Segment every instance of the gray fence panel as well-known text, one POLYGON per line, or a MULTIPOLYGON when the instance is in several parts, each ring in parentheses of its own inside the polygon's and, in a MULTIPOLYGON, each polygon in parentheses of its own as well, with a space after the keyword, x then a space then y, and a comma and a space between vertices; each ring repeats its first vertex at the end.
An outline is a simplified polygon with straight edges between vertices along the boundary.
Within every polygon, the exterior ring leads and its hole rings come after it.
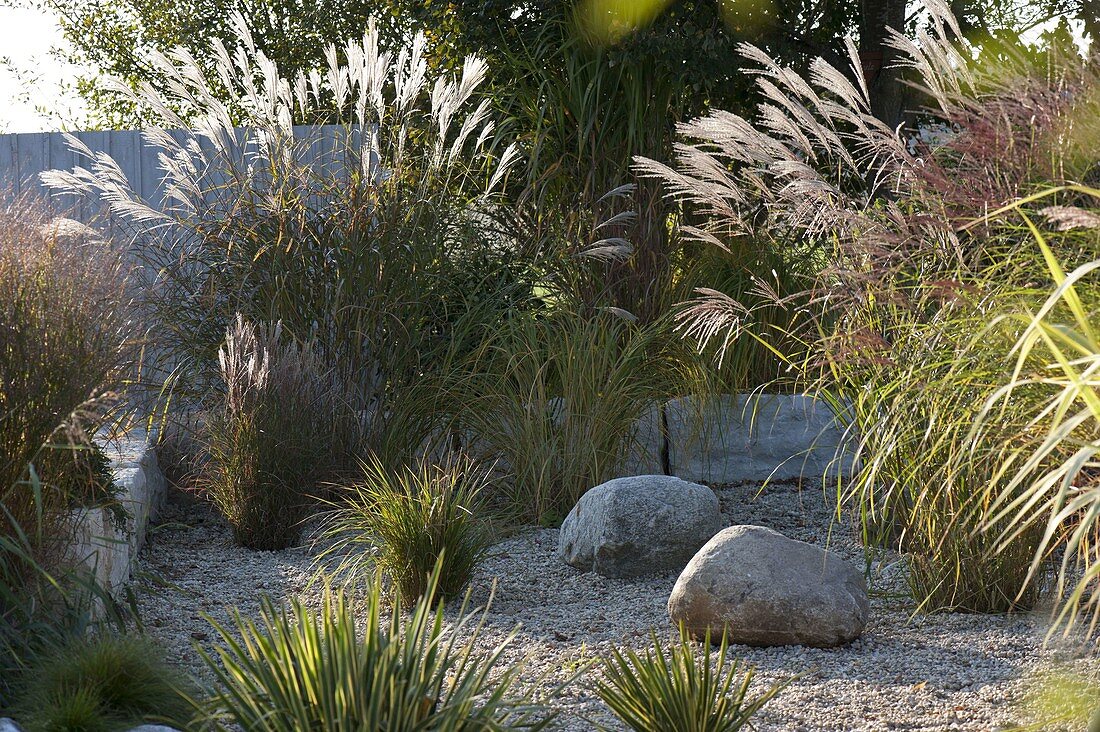
MULTIPOLYGON (((36 193, 49 200, 53 211, 93 224, 101 206, 84 196, 57 195, 44 186, 39 179, 39 173, 53 169, 70 170, 75 166, 87 167, 87 162, 71 150, 62 132, 47 133, 24 133, 0 135, 0 194, 36 193)), ((78 132, 73 135, 95 152, 107 152, 118 163, 137 193, 155 207, 164 207, 164 174, 157 156, 158 150, 147 145, 141 131, 107 131, 103 132, 78 132)), ((303 155, 319 173, 328 177, 341 174, 344 165, 347 140, 358 141, 360 131, 338 126, 297 126, 294 135, 311 141, 303 155)), ((184 131, 171 131, 172 137, 181 143, 188 137, 184 131)), ((209 141, 201 140, 201 147, 208 152, 212 149, 209 141)), ((238 140, 248 133, 245 129, 237 129, 238 140)))

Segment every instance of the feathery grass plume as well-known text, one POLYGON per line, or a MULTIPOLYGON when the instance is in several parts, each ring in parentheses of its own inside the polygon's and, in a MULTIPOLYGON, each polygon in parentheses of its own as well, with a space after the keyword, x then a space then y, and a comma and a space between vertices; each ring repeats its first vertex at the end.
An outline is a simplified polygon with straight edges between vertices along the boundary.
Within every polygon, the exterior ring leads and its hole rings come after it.
MULTIPOLYGON (((1003 610, 1033 602, 1043 579, 1024 565, 1042 540, 1041 533, 990 510, 997 501, 1015 501, 1021 488, 1002 473, 1000 451, 1034 443, 1041 431, 1026 407, 999 416, 977 440, 966 437, 982 403, 1013 375, 1003 349, 1017 338, 1013 331, 988 327, 992 312, 1035 297, 1035 284, 1048 276, 1026 228, 995 222, 984 214, 1044 185, 1087 175, 1096 158, 1082 153, 1097 134, 1098 74, 1078 57, 1053 55, 1036 67, 1022 54, 1008 54, 1000 61, 981 60, 961 36, 946 4, 930 2, 931 22, 912 40, 896 33, 892 40, 929 105, 920 134, 906 137, 873 118, 856 48, 849 43, 850 70, 840 70, 818 60, 804 77, 778 65, 759 49, 744 46, 745 57, 757 66, 763 102, 754 121, 721 110, 679 128, 692 141, 679 145, 676 166, 639 159, 639 170, 664 181, 669 195, 694 211, 699 222, 684 233, 722 251, 731 237, 757 237, 769 242, 798 241, 818 270, 807 292, 772 301, 800 311, 787 342, 806 346, 786 356, 802 366, 802 381, 855 416, 859 468, 851 480, 836 483, 841 505, 854 503, 868 542, 901 547, 910 553, 913 591, 923 609, 1003 610), (1009 547, 992 538, 1006 530, 1013 538, 1009 547), (925 139, 939 125, 942 140, 925 139)), ((712 287, 680 312, 681 330, 703 342, 737 343, 755 302, 725 297, 712 287)), ((1080 242, 1062 241, 1071 258, 1086 250, 1080 242)))
POLYGON ((403 603, 411 607, 430 589, 433 572, 438 568, 435 588, 442 602, 459 597, 492 540, 485 503, 492 479, 491 472, 463 456, 447 456, 437 463, 423 457, 416 465, 390 469, 374 455, 362 464, 362 477, 336 499, 324 532, 333 545, 322 554, 343 556, 338 573, 372 577, 377 568, 395 585, 403 603))
POLYGON ((210 415, 205 436, 206 464, 199 485, 228 520, 237 543, 253 549, 281 549, 294 542, 321 483, 331 479, 346 460, 349 447, 338 442, 352 429, 339 424, 353 419, 339 381, 322 363, 309 344, 300 345, 284 337, 281 324, 254 326, 239 315, 227 332, 223 346, 218 355, 224 385, 224 403, 210 415))
POLYGON ((118 730, 152 721, 184 726, 192 719, 192 706, 186 696, 189 683, 183 674, 167 664, 161 651, 150 640, 137 636, 104 634, 89 638, 74 638, 37 656, 23 679, 15 705, 16 716, 29 732, 82 732, 86 730, 118 730))
MULTIPOLYGON (((70 145, 86 159, 86 166, 42 174, 56 190, 98 197, 106 203, 119 228, 132 234, 149 281, 145 290, 166 364, 177 374, 177 393, 202 395, 219 382, 215 359, 225 331, 239 312, 252 322, 281 322, 289 338, 313 344, 322 360, 347 378, 359 411, 372 417, 368 438, 379 438, 392 430, 384 424, 403 390, 431 369, 464 302, 455 285, 471 279, 466 267, 476 254, 508 247, 493 231, 489 206, 516 159, 516 147, 503 144, 480 90, 486 63, 471 56, 457 76, 430 79, 423 34, 396 53, 382 51, 373 25, 360 40, 328 47, 325 66, 286 79, 253 41, 242 17, 234 16, 237 37, 234 48, 212 41, 213 72, 206 77, 184 50, 149 56, 165 83, 167 105, 149 88, 128 89, 120 82, 107 82, 110 88, 152 114, 158 124, 144 131, 146 145, 157 152, 164 177, 164 201, 142 199, 113 159, 70 138, 70 145), (326 125, 294 127, 294 118, 314 119, 326 125), (187 121, 173 111, 187 109, 187 121)), ((481 258, 500 271, 499 259, 481 258)), ((490 281, 488 270, 474 273, 490 281)))
POLYGON ((544 729, 554 716, 518 681, 522 668, 504 660, 515 633, 489 649, 480 638, 485 616, 468 611, 464 602, 457 624, 448 628, 441 607, 432 606, 433 588, 407 610, 397 601, 386 618, 383 614, 383 580, 378 573, 364 598, 326 589, 320 611, 310 610, 301 600, 293 600, 288 609, 278 609, 270 598, 264 598, 258 622, 237 614, 232 628, 213 623, 221 644, 215 657, 199 651, 217 680, 217 691, 206 705, 209 719, 238 724, 242 728, 272 731, 375 729, 406 731, 428 729, 448 731, 469 730, 544 729))
POLYGON ((612 648, 610 655, 602 659, 603 678, 595 683, 595 691, 622 723, 636 732, 679 732, 683 730, 696 730, 700 732, 733 732, 751 726, 752 717, 785 687, 785 683, 774 685, 751 699, 749 693, 755 669, 749 668, 742 674, 740 661, 730 659, 728 642, 724 633, 715 654, 708 630, 700 658, 689 635, 681 626, 679 643, 671 645, 666 651, 655 632, 651 633, 652 644, 643 654, 612 648))

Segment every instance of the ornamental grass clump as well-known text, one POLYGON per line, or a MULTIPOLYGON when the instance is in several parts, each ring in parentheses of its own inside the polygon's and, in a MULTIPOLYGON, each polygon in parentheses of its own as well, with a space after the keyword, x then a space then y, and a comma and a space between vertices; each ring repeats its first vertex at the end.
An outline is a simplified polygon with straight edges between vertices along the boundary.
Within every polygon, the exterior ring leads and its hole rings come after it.
MULTIPOLYGON (((209 74, 184 50, 148 56, 162 81, 167 104, 154 91, 107 79, 102 86, 151 115, 143 139, 163 163, 165 202, 144 199, 109 155, 92 151, 72 137, 68 143, 88 161, 83 168, 45 173, 43 179, 58 190, 101 198, 120 230, 132 236, 145 273, 156 279, 141 290, 153 319, 163 364, 174 376, 174 393, 200 400, 219 384, 217 354, 225 333, 239 313, 250 322, 281 322, 286 336, 311 347, 326 366, 346 378, 355 410, 367 419, 363 451, 382 451, 383 443, 419 445, 420 436, 395 434, 405 424, 397 414, 406 391, 433 371, 450 344, 455 319, 466 312, 475 287, 514 274, 500 256, 479 256, 502 248, 490 215, 498 188, 515 159, 516 149, 500 141, 486 100, 478 94, 487 69, 482 60, 470 56, 456 76, 431 77, 425 36, 418 34, 397 52, 383 51, 373 24, 361 38, 328 47, 325 66, 287 78, 255 43, 242 16, 230 19, 237 36, 233 47, 212 41, 209 74)), ((492 290, 481 299, 495 302, 492 290)))
POLYGON ((337 378, 322 366, 315 352, 284 338, 281 324, 255 326, 239 316, 227 334, 218 358, 224 385, 222 401, 209 416, 205 431, 205 464, 199 486, 227 519, 237 543, 252 549, 279 550, 294 543, 323 482, 331 480, 348 456, 338 440, 350 430, 340 428, 341 419, 352 420, 337 378))
POLYGON ((741 662, 729 657, 729 646, 724 634, 715 652, 708 631, 700 652, 681 625, 679 642, 665 648, 654 631, 651 646, 642 653, 614 648, 602 661, 602 679, 595 684, 596 693, 626 727, 637 732, 733 732, 751 726, 752 717, 783 689, 786 684, 773 685, 756 696, 749 696, 755 672, 751 667, 742 671, 741 662))
POLYGON ((498 507, 520 518, 545 523, 560 522, 587 489, 617 476, 635 445, 637 421, 654 402, 674 392, 679 374, 662 346, 664 323, 646 326, 631 323, 615 312, 587 316, 559 309, 542 317, 515 316, 489 336, 443 388, 452 404, 455 432, 470 436, 470 450, 485 461, 495 463, 507 477, 497 492, 498 507))
POLYGON ((865 544, 903 551, 909 560, 908 585, 921 610, 1004 612, 1033 606, 1042 587, 1041 579, 1029 576, 1028 567, 1039 538, 1034 531, 1021 533, 1015 543, 1004 552, 995 551, 994 534, 983 530, 985 495, 1009 491, 1007 481, 997 479, 1003 442, 1026 438, 1024 419, 1012 414, 982 441, 971 440, 969 433, 986 400, 1010 374, 1008 361, 997 357, 997 349, 1011 343, 1005 333, 990 329, 979 307, 969 316, 957 313, 934 328, 914 322, 907 338, 895 329, 896 346, 885 363, 866 358, 858 371, 850 360, 834 370, 851 416, 861 429, 851 448, 860 468, 842 489, 854 500, 865 544))
POLYGON ((182 673, 168 664, 159 648, 142 636, 101 633, 91 638, 74 637, 38 655, 33 661, 21 684, 14 707, 17 720, 29 732, 111 732, 153 722, 183 727, 192 719, 193 709, 187 697, 189 682, 182 673))
POLYGON ((1083 620, 1094 633, 1100 620, 1100 595, 1095 584, 1100 571, 1096 550, 1100 531, 1100 337, 1096 325, 1100 310, 1100 261, 1096 257, 1100 234, 1100 189, 1075 185, 1045 190, 990 214, 1021 219, 1028 228, 1046 266, 1050 283, 1047 297, 1022 301, 1002 310, 998 318, 1003 327, 1019 337, 1002 351, 1013 371, 987 399, 972 428, 971 439, 977 442, 999 432, 1006 414, 1024 417, 1030 439, 1004 443, 999 452, 997 479, 1012 488, 1008 491, 985 491, 981 498, 990 508, 983 514, 984 528, 1000 554, 1014 552, 1022 536, 1036 536, 1027 569, 1030 577, 1042 578, 1050 571, 1058 604, 1052 631, 1060 626, 1068 633, 1083 620), (1041 205, 1040 211, 1028 213, 1030 204, 1041 205))
POLYGON ((232 628, 214 624, 220 644, 214 656, 200 651, 218 686, 206 705, 206 716, 211 720, 238 725, 241 729, 275 732, 377 730, 400 732, 428 729, 446 731, 475 730, 544 729, 553 716, 519 682, 521 667, 504 661, 514 633, 493 647, 480 638, 483 616, 468 612, 464 603, 456 625, 449 625, 433 602, 435 574, 429 581, 429 592, 407 608, 399 601, 383 614, 383 578, 377 573, 365 597, 326 590, 320 610, 312 610, 299 600, 290 601, 289 608, 278 609, 269 598, 263 598, 258 622, 237 614, 232 628))
POLYGON ((52 219, 45 206, 24 197, 0 203, 0 709, 9 706, 14 690, 40 645, 86 629, 92 605, 98 603, 112 617, 113 603, 69 553, 78 508, 113 503, 115 487, 105 455, 91 442, 91 436, 117 416, 124 382, 131 377, 139 334, 130 308, 127 285, 128 268, 120 251, 84 226, 73 237, 71 227, 52 219))
POLYGON ((435 462, 425 457, 413 465, 390 469, 374 456, 362 464, 362 477, 341 492, 324 531, 334 544, 324 555, 343 555, 339 571, 361 579, 381 570, 406 605, 412 606, 431 589, 439 593, 439 600, 448 601, 460 596, 492 540, 490 516, 485 512, 493 481, 491 471, 466 457, 452 456, 435 462))
POLYGON ((126 615, 83 563, 74 563, 64 551, 66 541, 74 534, 67 530, 72 524, 49 512, 48 491, 33 473, 27 481, 15 486, 31 495, 32 521, 17 523, 13 515, 0 503, 0 709, 10 709, 15 703, 26 675, 34 671, 43 652, 82 637, 95 625, 122 629, 126 615))
MULTIPOLYGON (((870 545, 906 552, 911 588, 920 609, 996 612, 1033 605, 1045 582, 1029 558, 1050 539, 1035 521, 1018 526, 1016 518, 993 507, 1014 504, 1026 491, 1002 470, 1004 451, 1040 445, 1053 412, 1032 411, 1042 389, 1020 388, 1015 406, 999 411, 979 435, 970 432, 987 399, 1015 376, 1006 351, 1021 333, 1004 322, 992 326, 998 312, 1045 298, 1038 289, 1050 274, 1028 227, 990 218, 986 213, 1043 188, 1094 175, 1100 81, 1095 68, 1071 52, 1052 50, 1036 65, 1034 55, 1006 53, 991 61, 965 42, 947 5, 929 2, 929 23, 912 39, 896 33, 891 42, 927 105, 921 132, 939 131, 941 135, 903 135, 874 118, 856 47, 849 44, 850 69, 842 71, 818 59, 805 76, 782 67, 757 47, 742 46, 745 57, 760 68, 758 87, 765 100, 753 121, 722 110, 679 127, 691 141, 679 147, 676 166, 641 159, 639 169, 664 181, 670 195, 692 210, 700 224, 684 232, 720 250, 730 236, 798 242, 822 266, 811 287, 798 298, 776 293, 774 305, 799 309, 798 329, 786 337, 803 348, 787 356, 801 367, 801 382, 853 417, 855 475, 834 480, 839 506, 852 508, 870 545)), ((682 329, 703 342, 736 342, 743 334, 748 304, 717 290, 702 290, 679 314, 682 329)), ((1081 242, 1062 238, 1057 256, 1074 261, 1089 249, 1081 242)))
POLYGON ((89 437, 105 422, 132 367, 138 335, 127 295, 128 270, 121 252, 89 229, 81 237, 61 237, 45 208, 25 198, 0 204, 0 386, 0 500, 15 525, 34 527, 39 511, 54 521, 74 506, 110 499, 110 483, 94 465, 97 457, 89 437), (29 491, 31 464, 44 491, 37 501, 29 491))

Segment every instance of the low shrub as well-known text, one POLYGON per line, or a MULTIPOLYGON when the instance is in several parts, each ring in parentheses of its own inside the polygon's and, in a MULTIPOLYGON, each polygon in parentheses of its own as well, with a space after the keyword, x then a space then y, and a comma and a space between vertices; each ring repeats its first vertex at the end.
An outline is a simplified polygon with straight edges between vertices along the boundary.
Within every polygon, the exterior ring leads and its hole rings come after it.
POLYGON ((665 649, 654 632, 652 636, 653 645, 642 653, 614 648, 602 663, 603 679, 595 684, 595 691, 622 723, 636 732, 734 732, 750 725, 752 717, 786 685, 774 685, 753 699, 748 696, 755 671, 751 667, 742 673, 739 661, 733 660, 728 669, 729 647, 724 634, 715 655, 709 632, 704 640, 701 659, 687 633, 681 626, 679 643, 665 649))
POLYGON ((363 475, 339 500, 327 523, 325 533, 334 543, 325 554, 343 554, 342 568, 360 576, 373 573, 376 565, 395 586, 403 602, 411 606, 428 591, 434 569, 438 566, 438 579, 434 587, 444 602, 459 596, 491 541, 485 509, 486 488, 490 482, 490 472, 467 458, 453 457, 436 464, 424 458, 416 465, 389 470, 375 457, 362 464, 363 475))
POLYGON ((272 550, 282 549, 297 540, 301 524, 321 482, 330 478, 348 456, 336 439, 348 432, 337 427, 344 418, 350 420, 347 404, 340 400, 339 380, 323 368, 309 347, 283 341, 281 325, 256 327, 239 315, 218 355, 225 389, 223 404, 210 416, 205 438, 206 463, 200 485, 228 521, 236 541, 247 548, 272 550))
POLYGON ((215 656, 201 653, 219 686, 206 705, 208 719, 234 723, 244 729, 277 732, 365 730, 478 730, 543 729, 551 718, 529 693, 518 691, 519 666, 506 664, 503 657, 513 636, 486 652, 475 617, 462 609, 457 626, 446 630, 442 609, 432 609, 434 575, 424 596, 406 611, 398 600, 386 619, 382 615, 383 579, 377 574, 367 596, 360 601, 349 595, 327 590, 320 611, 312 611, 296 599, 287 610, 277 609, 269 598, 264 598, 259 623, 237 615, 233 629, 214 624, 221 643, 215 656))
POLYGON ((126 626, 126 612, 102 586, 84 564, 72 561, 65 551, 72 536, 71 521, 61 521, 47 512, 46 492, 34 471, 18 488, 31 496, 32 520, 18 524, 14 515, 0 501, 0 710, 10 709, 26 672, 35 667, 36 658, 46 649, 63 645, 72 639, 84 637, 93 626, 120 630, 126 626))
POLYGON ((158 647, 141 636, 104 634, 89 639, 75 638, 36 657, 20 686, 20 692, 14 705, 16 717, 29 732, 82 732, 103 730, 111 732, 149 722, 163 722, 183 728, 192 718, 192 707, 186 696, 188 682, 182 674, 166 663, 158 647))

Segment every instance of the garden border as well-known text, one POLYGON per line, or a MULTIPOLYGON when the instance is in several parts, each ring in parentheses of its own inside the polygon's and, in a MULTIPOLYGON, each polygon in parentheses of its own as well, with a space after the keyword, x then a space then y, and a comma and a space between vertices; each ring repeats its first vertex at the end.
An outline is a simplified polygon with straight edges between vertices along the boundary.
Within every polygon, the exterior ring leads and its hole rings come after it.
POLYGON ((134 430, 122 437, 101 444, 110 461, 114 481, 119 489, 119 500, 126 513, 124 525, 118 526, 110 506, 77 510, 71 548, 73 557, 93 571, 98 584, 117 599, 128 582, 133 562, 144 543, 150 522, 166 501, 167 483, 158 463, 153 440, 145 430, 134 430))

